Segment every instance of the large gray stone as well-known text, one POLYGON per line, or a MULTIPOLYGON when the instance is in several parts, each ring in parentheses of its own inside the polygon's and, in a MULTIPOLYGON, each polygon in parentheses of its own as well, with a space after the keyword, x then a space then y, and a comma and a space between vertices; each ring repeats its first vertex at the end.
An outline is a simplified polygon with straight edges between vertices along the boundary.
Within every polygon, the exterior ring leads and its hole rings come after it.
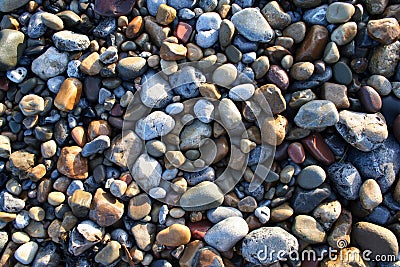
POLYGON ((8 29, 3 29, 5 30, 0 31, 0 71, 6 71, 14 68, 17 64, 25 49, 25 44, 24 42, 25 36, 22 32, 8 29))

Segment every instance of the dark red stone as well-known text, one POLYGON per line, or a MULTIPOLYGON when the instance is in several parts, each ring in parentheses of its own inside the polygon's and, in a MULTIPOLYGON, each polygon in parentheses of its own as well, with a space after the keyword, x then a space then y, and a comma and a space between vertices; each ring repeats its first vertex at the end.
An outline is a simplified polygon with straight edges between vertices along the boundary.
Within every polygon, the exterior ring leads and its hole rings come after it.
POLYGON ((110 113, 112 117, 113 116, 118 117, 123 115, 124 111, 122 107, 118 104, 115 104, 110 113))
POLYGON ((0 90, 7 91, 8 91, 9 87, 9 83, 10 81, 4 76, 2 77, 0 77, 0 90))
POLYGON ((98 14, 102 16, 112 17, 116 17, 129 14, 132 10, 135 3, 135 0, 96 0, 95 3, 94 11, 98 14))
POLYGON ((289 79, 288 75, 285 70, 280 67, 277 65, 271 65, 271 66, 267 74, 268 80, 277 86, 282 90, 286 90, 289 86, 289 79))
POLYGON ((335 159, 334 155, 330 149, 324 141, 322 137, 319 133, 313 133, 301 141, 304 146, 309 153, 317 160, 325 165, 329 165, 333 163, 335 159))
POLYGON ((296 163, 299 164, 304 162, 306 157, 305 156, 305 152, 302 144, 298 142, 293 142, 295 143, 290 144, 288 148, 288 154, 291 159, 296 163))
POLYGON ((400 114, 398 115, 397 115, 394 121, 393 126, 393 132, 396 139, 400 144, 400 114))
POLYGON ((199 240, 203 239, 207 231, 213 226, 211 222, 207 220, 202 220, 202 221, 191 223, 193 222, 188 223, 187 227, 188 226, 191 232, 193 239, 199 239, 199 240))
POLYGON ((378 112, 382 107, 382 101, 380 96, 376 90, 369 86, 363 86, 358 92, 359 99, 365 111, 373 113, 378 112))
POLYGON ((179 22, 175 29, 174 35, 182 42, 185 43, 187 43, 193 31, 192 26, 184 22, 179 22))

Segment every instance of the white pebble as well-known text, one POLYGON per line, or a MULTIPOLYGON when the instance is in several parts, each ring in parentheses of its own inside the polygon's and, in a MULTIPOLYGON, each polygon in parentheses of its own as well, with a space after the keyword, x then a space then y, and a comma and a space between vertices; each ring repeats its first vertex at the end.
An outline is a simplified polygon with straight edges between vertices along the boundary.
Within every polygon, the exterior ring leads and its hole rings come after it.
POLYGON ((14 70, 7 71, 7 73, 6 75, 8 79, 15 83, 20 83, 24 80, 27 75, 27 69, 23 67, 20 67, 14 70))

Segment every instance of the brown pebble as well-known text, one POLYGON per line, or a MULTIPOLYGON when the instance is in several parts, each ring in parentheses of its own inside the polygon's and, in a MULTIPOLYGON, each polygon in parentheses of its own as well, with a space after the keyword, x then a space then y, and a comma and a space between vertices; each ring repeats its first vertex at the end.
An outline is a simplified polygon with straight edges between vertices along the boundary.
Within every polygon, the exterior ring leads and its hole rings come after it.
POLYGON ((86 179, 88 176, 88 163, 86 158, 82 157, 81 153, 82 149, 77 146, 72 146, 70 147, 66 147, 62 148, 57 164, 57 168, 59 172, 65 175, 70 178, 75 179, 86 179))
POLYGON ((71 135, 74 140, 77 144, 78 146, 83 147, 85 145, 86 141, 86 134, 84 128, 81 126, 76 126, 78 127, 74 127, 71 131, 71 135))
POLYGON ((296 61, 311 61, 319 59, 322 57, 325 47, 328 41, 329 36, 329 32, 325 27, 318 25, 313 25, 306 36, 304 40, 299 47, 296 52, 296 61))
POLYGON ((87 134, 89 141, 91 141, 97 137, 101 135, 105 135, 110 136, 111 134, 111 128, 108 123, 107 121, 103 120, 93 120, 95 121, 91 121, 88 127, 87 134))
POLYGON ((140 16, 136 16, 128 25, 125 32, 127 38, 134 38, 138 36, 143 31, 144 27, 144 21, 142 17, 140 16))
POLYGON ((159 232, 156 237, 156 241, 160 244, 167 246, 172 246, 174 247, 187 244, 190 241, 191 235, 190 229, 187 226, 178 224, 174 224, 169 227, 159 232))
POLYGON ((363 107, 365 111, 373 113, 378 112, 382 107, 382 102, 381 98, 379 94, 376 90, 369 86, 363 86, 358 92, 358 96, 363 107))
POLYGON ((302 143, 307 150, 315 159, 319 161, 325 165, 329 165, 333 163, 335 159, 334 155, 328 146, 327 146, 322 137, 319 133, 314 133, 301 140, 302 143))
POLYGON ((384 18, 383 19, 373 20, 368 21, 367 28, 368 34, 372 39, 376 40, 381 43, 387 45, 392 43, 399 39, 400 35, 400 26, 396 18, 384 18))
POLYGON ((393 132, 396 139, 400 144, 400 115, 397 115, 394 121, 393 126, 393 132))
POLYGON ((302 144, 298 142, 295 142, 290 144, 287 150, 289 156, 293 161, 294 162, 298 164, 303 163, 305 160, 305 152, 302 144))
POLYGON ((74 109, 74 108, 78 103, 80 99, 82 91, 82 83, 76 78, 67 78, 62 84, 58 93, 54 101, 54 104, 59 110, 68 112, 74 109))

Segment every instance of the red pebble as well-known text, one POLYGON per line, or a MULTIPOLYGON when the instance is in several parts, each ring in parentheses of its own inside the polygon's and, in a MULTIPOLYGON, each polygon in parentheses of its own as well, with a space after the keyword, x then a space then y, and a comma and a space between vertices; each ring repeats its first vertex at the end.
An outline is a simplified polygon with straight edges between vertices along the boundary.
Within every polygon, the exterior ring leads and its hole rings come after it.
POLYGON ((184 22, 179 22, 175 30, 174 34, 180 41, 184 43, 188 42, 193 30, 192 31, 192 26, 184 22))
POLYGON ((287 151, 289 156, 295 163, 299 164, 304 162, 306 157, 305 156, 305 152, 302 144, 298 142, 293 142, 295 143, 290 144, 287 151))
POLYGON ((324 141, 322 137, 319 133, 313 133, 301 141, 304 146, 309 153, 318 161, 324 164, 324 165, 328 165, 332 164, 335 160, 335 156, 334 155, 328 146, 324 141))
POLYGON ((191 232, 193 239, 203 239, 207 231, 212 227, 212 223, 210 221, 206 220, 202 220, 202 221, 191 223, 193 222, 188 223, 187 227, 188 226, 191 232))

